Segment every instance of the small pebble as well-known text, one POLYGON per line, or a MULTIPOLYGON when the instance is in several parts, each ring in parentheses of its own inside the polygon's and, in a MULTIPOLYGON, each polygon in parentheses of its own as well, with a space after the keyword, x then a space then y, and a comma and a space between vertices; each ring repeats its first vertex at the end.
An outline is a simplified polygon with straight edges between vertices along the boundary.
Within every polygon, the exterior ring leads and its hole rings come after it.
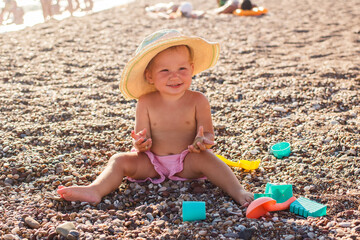
POLYGON ((60 225, 56 227, 56 232, 65 237, 67 237, 70 232, 70 231, 75 230, 75 225, 71 222, 66 222, 62 224, 60 224, 60 225))
POLYGON ((200 230, 198 234, 201 236, 206 236, 207 235, 207 231, 205 230, 201 230, 201 232, 200 230))
POLYGON ((80 233, 76 230, 70 230, 67 236, 67 239, 71 240, 75 240, 79 239, 80 233))
POLYGON ((15 235, 11 234, 5 234, 3 237, 4 240, 14 240, 18 239, 15 235))
POLYGON ((291 240, 295 239, 295 236, 293 235, 285 235, 284 238, 284 240, 291 240))
POLYGON ((3 152, 6 153, 9 151, 10 147, 8 146, 7 146, 3 148, 3 152))
POLYGON ((288 112, 282 107, 274 107, 273 109, 274 111, 283 112, 288 112))
POLYGON ((313 239, 315 236, 316 235, 312 232, 308 232, 307 234, 310 239, 313 239))
POLYGON ((351 226, 351 223, 349 222, 342 222, 337 225, 344 228, 347 228, 351 226))
POLYGON ((24 219, 24 220, 27 225, 32 228, 35 229, 39 228, 41 226, 40 223, 31 217, 29 217, 29 216, 24 219))

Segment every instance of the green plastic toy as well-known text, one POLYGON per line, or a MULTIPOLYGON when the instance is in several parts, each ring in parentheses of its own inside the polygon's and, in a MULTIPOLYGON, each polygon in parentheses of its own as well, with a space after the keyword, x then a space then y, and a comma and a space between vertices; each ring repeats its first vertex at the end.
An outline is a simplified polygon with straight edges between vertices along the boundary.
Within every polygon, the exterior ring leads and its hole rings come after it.
POLYGON ((281 159, 284 157, 288 157, 290 155, 291 151, 290 143, 286 142, 281 142, 274 145, 270 148, 270 151, 276 158, 281 159))
POLYGON ((296 200, 290 205, 290 212, 306 217, 310 216, 315 217, 325 216, 326 212, 327 206, 303 197, 301 197, 296 200))
POLYGON ((286 201, 293 196, 293 194, 292 185, 280 185, 269 183, 266 184, 265 194, 269 194, 273 195, 271 197, 278 203, 282 203, 286 201))
POLYGON ((192 221, 205 220, 206 218, 206 209, 205 202, 201 201, 183 201, 182 209, 182 213, 183 221, 192 221))
POLYGON ((264 194, 254 193, 254 200, 255 200, 261 197, 268 197, 272 198, 273 195, 271 194, 264 194))

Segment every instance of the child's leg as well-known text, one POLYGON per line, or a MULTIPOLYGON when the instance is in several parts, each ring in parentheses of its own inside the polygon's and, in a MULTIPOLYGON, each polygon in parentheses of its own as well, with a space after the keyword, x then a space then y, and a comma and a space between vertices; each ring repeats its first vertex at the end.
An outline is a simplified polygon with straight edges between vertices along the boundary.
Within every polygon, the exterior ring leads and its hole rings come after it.
POLYGON ((75 11, 80 8, 80 4, 79 0, 75 0, 76 4, 76 8, 75 6, 74 10, 75 11))
POLYGON ((123 153, 117 154, 111 157, 108 164, 102 173, 96 178, 94 182, 87 186, 79 186, 63 187, 58 189, 58 193, 66 200, 71 201, 78 201, 96 203, 100 202, 102 197, 108 194, 118 188, 122 181, 124 176, 128 176, 135 179, 146 179, 147 177, 156 178, 158 175, 145 153, 130 152, 132 153, 123 153))
POLYGON ((93 8, 93 1, 91 0, 85 0, 86 10, 92 10, 93 8))
POLYGON ((232 171, 226 164, 209 151, 204 151, 198 154, 196 153, 189 153, 186 157, 184 161, 184 169, 177 176, 190 179, 193 179, 205 176, 214 184, 219 187, 227 193, 237 202, 244 206, 248 205, 253 199, 253 194, 246 191, 244 189, 240 184, 234 173, 232 171))

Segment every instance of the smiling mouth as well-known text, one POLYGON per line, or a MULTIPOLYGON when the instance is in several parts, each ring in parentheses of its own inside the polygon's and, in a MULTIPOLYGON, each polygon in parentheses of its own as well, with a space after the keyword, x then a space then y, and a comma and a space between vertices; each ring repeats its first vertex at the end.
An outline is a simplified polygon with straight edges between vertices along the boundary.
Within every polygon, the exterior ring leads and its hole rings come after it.
POLYGON ((178 83, 180 84, 167 85, 168 87, 177 88, 175 87, 179 87, 184 83, 178 83))

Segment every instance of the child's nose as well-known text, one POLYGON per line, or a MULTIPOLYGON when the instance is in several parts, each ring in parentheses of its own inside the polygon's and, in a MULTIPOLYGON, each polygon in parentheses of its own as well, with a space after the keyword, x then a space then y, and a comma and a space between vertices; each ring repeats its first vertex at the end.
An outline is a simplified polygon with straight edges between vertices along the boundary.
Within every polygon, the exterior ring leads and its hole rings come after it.
POLYGON ((176 72, 171 72, 170 77, 170 79, 177 78, 178 78, 178 73, 176 72))

